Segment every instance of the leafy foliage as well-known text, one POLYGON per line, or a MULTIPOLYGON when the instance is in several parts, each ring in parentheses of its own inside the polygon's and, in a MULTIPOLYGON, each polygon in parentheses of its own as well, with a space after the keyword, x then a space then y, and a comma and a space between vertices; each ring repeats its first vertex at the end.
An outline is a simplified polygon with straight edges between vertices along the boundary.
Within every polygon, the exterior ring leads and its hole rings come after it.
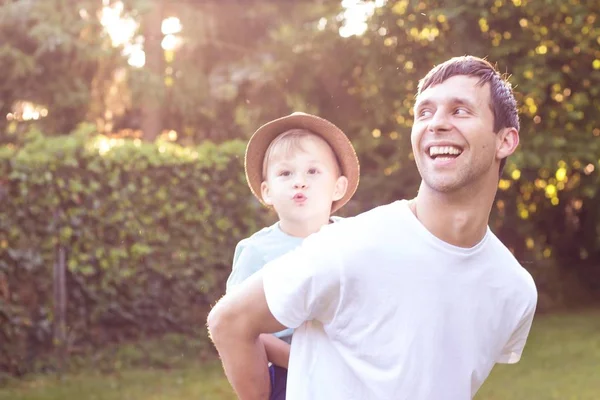
MULTIPOLYGON (((0 132, 4 133, 7 126, 6 116, 17 102, 27 101, 49 109, 47 116, 40 121, 46 134, 64 134, 70 132, 80 122, 86 119, 94 95, 93 91, 119 62, 117 50, 110 46, 99 22, 94 16, 100 3, 93 0, 81 0, 73 1, 59 0, 38 2, 22 0, 0 2, 0 62, 4 77, 0 85, 0 132), (106 65, 112 65, 107 72, 106 65)), ((1 134, 0 141, 7 140, 1 134)), ((10 131, 14 132, 14 125, 10 131)))
POLYGON ((597 27, 599 2, 570 1, 568 5, 551 1, 504 0, 430 1, 394 0, 376 9, 363 36, 343 38, 338 33, 340 22, 335 12, 312 18, 313 24, 297 19, 274 28, 273 41, 262 45, 274 55, 265 89, 270 95, 250 102, 250 111, 262 104, 286 104, 287 108, 277 108, 279 114, 295 110, 315 112, 335 122, 346 131, 357 148, 361 162, 361 185, 354 200, 361 210, 415 194, 420 180, 412 159, 410 138, 414 97, 419 79, 433 66, 453 56, 469 54, 487 58, 508 74, 515 90, 521 113, 521 144, 517 153, 508 161, 493 216, 492 227, 526 264, 547 265, 551 260, 580 269, 593 289, 600 289, 599 273, 591 270, 600 260, 599 232, 600 134, 597 115, 600 110, 600 31, 597 27), (270 91, 271 87, 283 87, 281 91, 270 91))
MULTIPOLYGON (((85 135, 45 140, 30 140, 25 147, 0 147, 0 229, 0 308, 1 332, 12 344, 6 368, 14 370, 51 338, 51 268, 58 245, 68 249, 70 298, 71 342, 76 343, 178 329, 195 314, 189 309, 209 301, 222 277, 215 266, 228 264, 235 240, 261 225, 262 218, 239 174, 243 143, 201 144, 206 140, 246 139, 260 124, 296 110, 317 113, 342 127, 357 148, 361 164, 361 182, 356 196, 341 212, 347 216, 416 193, 420 179, 411 153, 412 108, 418 81, 433 66, 453 56, 469 54, 488 58, 511 77, 521 112, 521 142, 518 152, 507 162, 490 226, 534 275, 544 297, 556 293, 564 275, 556 272, 555 264, 576 273, 587 287, 600 293, 600 123, 600 58, 599 1, 467 0, 393 0, 378 2, 362 36, 340 37, 343 8, 339 0, 279 3, 270 1, 237 2, 144 0, 126 1, 127 11, 140 21, 149 8, 161 5, 182 21, 182 47, 165 55, 165 75, 156 77, 144 69, 130 69, 109 45, 96 20, 82 17, 81 9, 93 16, 100 2, 52 0, 37 2, 18 0, 0 2, 0 62, 7 78, 0 82, 0 117, 15 101, 27 100, 47 105, 50 113, 38 123, 45 134, 66 133, 80 122, 101 119, 114 112, 115 127, 138 128, 140 103, 149 96, 161 96, 163 128, 177 131, 177 140, 190 148, 164 143, 152 145, 113 141, 113 149, 100 156, 112 143, 100 138, 88 145, 85 135)), ((12 144, 22 140, 14 133, 12 144)))
POLYGON ((0 369, 17 370, 28 367, 27 355, 42 355, 51 343, 52 305, 52 271, 58 247, 66 249, 68 272, 68 345, 72 349, 124 339, 169 332, 193 333, 204 330, 207 307, 220 296, 224 281, 230 269, 232 250, 238 240, 257 230, 265 221, 260 218, 261 209, 248 190, 242 167, 244 143, 236 141, 216 145, 208 142, 196 147, 183 147, 169 143, 148 144, 133 140, 113 140, 100 136, 90 136, 83 131, 76 135, 53 138, 35 137, 19 150, 2 154, 3 195, 0 216, 0 288, 1 347, 0 369))

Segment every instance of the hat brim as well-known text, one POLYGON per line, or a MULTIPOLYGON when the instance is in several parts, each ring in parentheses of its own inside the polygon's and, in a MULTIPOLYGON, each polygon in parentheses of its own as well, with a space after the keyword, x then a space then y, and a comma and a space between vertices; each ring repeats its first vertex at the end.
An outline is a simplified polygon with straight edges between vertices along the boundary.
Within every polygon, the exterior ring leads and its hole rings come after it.
POLYGON ((277 136, 291 129, 306 129, 322 137, 331 147, 339 161, 342 175, 346 177, 348 181, 347 191, 343 197, 332 204, 332 214, 344 206, 354 194, 358 186, 360 173, 359 161, 354 148, 345 134, 334 124, 320 117, 303 113, 293 113, 293 114, 271 121, 263 125, 253 134, 248 143, 245 155, 245 172, 248 184, 253 194, 264 204, 261 192, 263 161, 267 150, 270 144, 277 136))

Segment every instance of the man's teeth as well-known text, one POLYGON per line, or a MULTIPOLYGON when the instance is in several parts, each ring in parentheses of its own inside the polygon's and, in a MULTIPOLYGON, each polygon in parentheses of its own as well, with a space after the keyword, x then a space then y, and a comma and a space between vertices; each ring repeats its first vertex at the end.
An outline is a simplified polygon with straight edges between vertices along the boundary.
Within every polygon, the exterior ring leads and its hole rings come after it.
POLYGON ((431 146, 429 152, 430 152, 430 156, 445 155, 457 155, 461 154, 462 150, 458 148, 451 146, 431 146))

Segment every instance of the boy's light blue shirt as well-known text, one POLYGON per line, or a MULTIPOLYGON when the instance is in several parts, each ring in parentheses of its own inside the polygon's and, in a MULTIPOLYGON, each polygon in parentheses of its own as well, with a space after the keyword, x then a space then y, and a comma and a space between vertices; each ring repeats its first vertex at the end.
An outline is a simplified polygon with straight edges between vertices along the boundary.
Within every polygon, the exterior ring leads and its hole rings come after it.
MULTIPOLYGON (((226 283, 226 291, 229 292, 232 287, 241 283, 256 272, 263 268, 267 263, 283 255, 299 246, 302 242, 303 238, 291 236, 282 231, 279 226, 279 222, 262 229, 251 236, 240 241, 237 245, 234 254, 232 271, 226 283)), ((293 333, 293 329, 288 329, 273 334, 286 342, 291 343, 291 337, 293 333)), ((341 219, 340 217, 331 217, 331 220, 335 222, 341 219)))

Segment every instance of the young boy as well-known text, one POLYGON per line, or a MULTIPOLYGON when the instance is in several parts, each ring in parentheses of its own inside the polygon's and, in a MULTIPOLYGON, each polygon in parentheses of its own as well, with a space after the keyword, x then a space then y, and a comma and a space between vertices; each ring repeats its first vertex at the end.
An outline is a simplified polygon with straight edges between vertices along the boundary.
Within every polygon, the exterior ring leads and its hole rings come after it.
MULTIPOLYGON (((302 113, 294 113, 288 116, 269 122, 258 129, 251 138, 247 146, 245 158, 245 170, 248 183, 252 192, 263 205, 272 207, 278 215, 279 221, 273 225, 265 228, 238 243, 234 255, 232 272, 227 281, 228 292, 271 261, 299 246, 306 237, 318 231, 322 226, 335 221, 339 217, 330 217, 333 213, 342 207, 353 195, 358 185, 359 177, 359 163, 354 148, 344 133, 330 122, 316 116, 302 113)), ((288 329, 272 335, 264 335, 260 337, 271 365, 271 400, 285 399, 288 361, 293 330, 288 329)))

